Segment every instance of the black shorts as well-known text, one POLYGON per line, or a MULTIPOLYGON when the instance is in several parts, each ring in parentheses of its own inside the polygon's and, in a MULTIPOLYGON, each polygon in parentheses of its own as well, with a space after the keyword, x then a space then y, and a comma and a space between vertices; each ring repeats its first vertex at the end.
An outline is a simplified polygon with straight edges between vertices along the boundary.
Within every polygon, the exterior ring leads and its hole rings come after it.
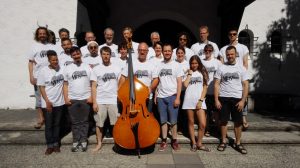
POLYGON ((206 109, 208 115, 212 115, 213 113, 219 111, 215 108, 215 104, 214 97, 213 95, 207 95, 205 101, 207 107, 207 111, 206 109))
POLYGON ((243 122, 242 115, 243 113, 238 111, 236 105, 241 99, 237 98, 227 97, 219 97, 219 99, 221 103, 222 107, 220 113, 220 121, 222 122, 226 122, 230 120, 230 116, 231 114, 232 121, 236 123, 241 123, 243 122))

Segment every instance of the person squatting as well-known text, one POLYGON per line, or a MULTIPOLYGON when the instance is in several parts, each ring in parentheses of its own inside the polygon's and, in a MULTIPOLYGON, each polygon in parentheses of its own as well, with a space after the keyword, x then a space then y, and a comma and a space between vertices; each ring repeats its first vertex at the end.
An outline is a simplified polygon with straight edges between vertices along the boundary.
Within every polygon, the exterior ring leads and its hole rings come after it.
POLYGON ((95 127, 97 144, 92 151, 96 152, 101 150, 103 137, 106 133, 105 126, 109 127, 110 133, 120 114, 120 103, 118 99, 118 90, 128 76, 127 59, 131 50, 133 65, 133 72, 137 79, 150 89, 147 104, 148 111, 153 112, 161 127, 161 141, 158 150, 164 152, 168 146, 167 139, 169 133, 172 140, 170 144, 173 150, 181 150, 177 138, 178 134, 186 133, 190 139, 191 151, 201 150, 207 152, 212 151, 202 143, 203 137, 212 134, 220 139, 217 151, 224 151, 227 146, 227 124, 230 119, 234 122, 235 141, 233 147, 242 154, 248 154, 241 142, 242 130, 248 129, 247 115, 248 77, 248 59, 249 51, 247 47, 237 41, 237 29, 229 29, 228 36, 230 43, 219 50, 217 44, 208 40, 209 30, 207 26, 200 26, 199 31, 200 40, 189 48, 189 35, 185 32, 178 34, 178 45, 175 49, 169 44, 161 43, 159 32, 150 33, 151 47, 145 42, 139 43, 132 41, 133 31, 132 27, 125 27, 122 32, 123 40, 119 45, 113 43, 114 33, 113 28, 105 28, 104 33, 105 43, 99 45, 93 32, 89 31, 85 34, 86 45, 79 48, 71 41, 68 30, 64 28, 59 30, 59 41, 56 42, 55 34, 45 27, 37 28, 34 35, 34 42, 28 54, 28 65, 30 82, 34 87, 36 100, 37 118, 37 123, 34 127, 39 130, 45 123, 45 135, 47 147, 45 154, 49 155, 54 152, 60 152, 60 142, 63 136, 62 125, 70 124, 73 140, 71 151, 76 152, 80 151, 85 152, 88 148, 88 141, 90 126, 95 127), (194 127, 195 122, 199 124, 196 138, 194 127), (132 44, 133 49, 128 51, 127 44, 132 44), (109 119, 108 125, 104 123, 109 119))

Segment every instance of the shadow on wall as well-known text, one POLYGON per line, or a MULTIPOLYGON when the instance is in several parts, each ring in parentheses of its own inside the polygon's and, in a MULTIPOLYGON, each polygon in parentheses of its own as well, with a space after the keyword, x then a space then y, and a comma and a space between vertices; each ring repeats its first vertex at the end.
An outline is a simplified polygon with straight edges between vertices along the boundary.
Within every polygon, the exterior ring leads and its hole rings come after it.
POLYGON ((293 114, 300 113, 300 65, 300 24, 299 13, 300 0, 285 0, 286 8, 281 11, 286 13, 286 18, 282 18, 272 23, 269 27, 267 34, 268 41, 259 45, 260 51, 257 57, 253 62, 253 68, 257 70, 257 72, 254 76, 254 95, 255 111, 269 111, 283 113, 291 112, 293 114), (274 35, 274 32, 281 33, 281 39, 275 39, 274 35), (279 41, 282 45, 274 44, 274 38, 275 43, 279 41), (271 42, 272 41, 273 45, 271 48, 271 42))

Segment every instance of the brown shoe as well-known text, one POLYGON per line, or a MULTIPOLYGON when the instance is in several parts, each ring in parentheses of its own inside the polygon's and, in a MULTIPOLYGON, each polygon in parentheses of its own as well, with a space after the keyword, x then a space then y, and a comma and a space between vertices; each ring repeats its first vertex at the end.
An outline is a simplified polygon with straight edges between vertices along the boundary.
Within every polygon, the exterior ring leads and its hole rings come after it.
POLYGON ((54 147, 53 151, 56 153, 62 152, 61 151, 59 147, 58 147, 54 147))
POLYGON ((54 152, 54 148, 47 148, 45 152, 45 155, 49 155, 53 153, 54 152))

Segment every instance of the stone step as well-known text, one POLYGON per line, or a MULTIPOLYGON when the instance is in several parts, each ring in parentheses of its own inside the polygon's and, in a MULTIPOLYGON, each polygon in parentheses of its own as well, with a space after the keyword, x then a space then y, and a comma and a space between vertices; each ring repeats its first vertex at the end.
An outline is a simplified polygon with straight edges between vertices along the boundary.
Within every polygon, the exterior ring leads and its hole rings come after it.
MULTIPOLYGON (((300 144, 300 131, 271 131, 273 132, 265 131, 258 131, 256 132, 252 131, 242 132, 242 142, 250 144, 279 144, 277 143, 284 144, 300 144)), ((43 131, 0 131, 0 144, 45 144, 45 136, 43 131)), ((215 144, 219 143, 219 139, 215 137, 204 137, 202 142, 209 144, 215 144)), ((70 133, 62 139, 62 144, 72 144, 72 134, 70 133)), ((189 138, 182 135, 178 135, 178 139, 179 143, 184 144, 190 143, 189 138)), ((95 145, 96 141, 95 135, 89 136, 89 142, 95 145)), ((113 138, 104 138, 103 143, 114 143, 113 138)), ((234 139, 233 131, 229 131, 227 136, 232 137, 228 139, 234 139)), ((161 142, 158 138, 157 143, 161 142)), ((170 139, 167 140, 170 141, 170 139)))

